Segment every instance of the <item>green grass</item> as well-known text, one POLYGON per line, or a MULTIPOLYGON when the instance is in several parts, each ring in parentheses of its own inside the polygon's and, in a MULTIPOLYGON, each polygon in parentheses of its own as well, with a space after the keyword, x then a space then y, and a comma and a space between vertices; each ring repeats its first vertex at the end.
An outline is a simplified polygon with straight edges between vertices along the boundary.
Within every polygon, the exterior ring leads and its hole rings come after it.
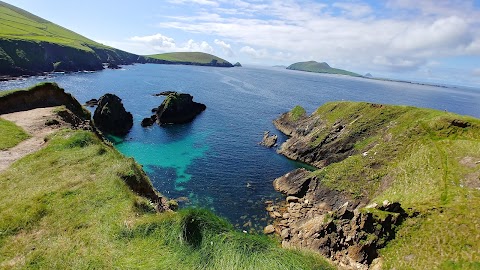
MULTIPOLYGON (((188 209, 175 213, 156 214, 150 202, 130 191, 122 179, 130 173, 135 161, 124 157, 114 149, 106 145, 90 132, 65 129, 49 136, 47 147, 18 161, 0 175, 0 265, 2 269, 195 269, 332 269, 323 259, 313 254, 280 248, 278 243, 265 236, 244 234, 234 230, 229 223, 207 211, 195 209, 188 209)), ((6 140, 2 135, 0 141, 6 140)))
POLYGON ((480 163, 480 120, 472 117, 458 115, 441 111, 403 106, 374 105, 360 102, 330 102, 320 107, 313 115, 322 121, 317 124, 324 128, 316 129, 310 135, 313 148, 318 147, 331 130, 335 123, 341 123, 346 126, 337 140, 346 142, 346 137, 354 137, 354 154, 339 162, 331 164, 312 173, 326 186, 349 194, 354 198, 361 199, 381 204, 384 200, 397 201, 411 214, 418 212, 418 217, 408 219, 400 228, 396 237, 381 253, 385 260, 385 269, 479 269, 480 263, 480 163))
POLYGON ((23 129, 17 126, 13 123, 4 119, 0 118, 0 138, 2 138, 0 141, 0 150, 6 150, 15 146, 22 141, 30 137, 23 129))
POLYGON ((295 121, 299 120, 302 116, 306 116, 306 112, 304 108, 300 106, 297 105, 291 110, 289 114, 290 118, 290 120, 295 121))
POLYGON ((337 74, 341 75, 345 75, 358 77, 362 76, 359 74, 344 70, 330 67, 326 62, 319 63, 315 61, 309 61, 307 62, 301 62, 295 63, 286 68, 288 69, 318 73, 337 74))
POLYGON ((93 51, 90 47, 103 48, 109 48, 74 32, 34 15, 28 12, 11 5, 4 2, 0 1, 0 39, 21 40, 25 40, 37 42, 43 41, 47 42, 60 44, 71 47, 87 51, 93 51))
POLYGON ((228 61, 213 55, 205 53, 199 52, 174 52, 172 53, 165 53, 161 54, 149 55, 147 56, 155 59, 164 60, 174 62, 187 62, 204 64, 208 64, 212 62, 212 60, 216 60, 220 64, 224 63, 228 63, 228 61))

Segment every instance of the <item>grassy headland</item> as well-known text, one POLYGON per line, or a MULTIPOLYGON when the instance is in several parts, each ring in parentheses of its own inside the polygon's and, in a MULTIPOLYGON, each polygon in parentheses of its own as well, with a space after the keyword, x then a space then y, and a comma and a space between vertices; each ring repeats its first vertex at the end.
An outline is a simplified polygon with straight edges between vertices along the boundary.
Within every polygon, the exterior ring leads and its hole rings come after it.
POLYGON ((199 52, 175 52, 171 53, 167 53, 151 55, 146 56, 155 59, 162 60, 177 64, 196 65, 219 66, 232 67, 233 65, 229 62, 223 59, 213 55, 207 53, 199 52))
MULTIPOLYGON (((369 204, 374 202, 381 205, 384 200, 399 202, 409 215, 397 232, 397 236, 380 252, 385 261, 384 269, 479 269, 480 265, 480 119, 431 109, 373 104, 358 102, 330 102, 320 107, 312 115, 298 118, 284 117, 303 136, 293 134, 292 141, 282 146, 282 151, 291 157, 316 165, 319 169, 308 175, 321 185, 342 193, 348 198, 369 204)), ((286 115, 298 115, 298 107, 286 115)))
POLYGON ((331 67, 326 63, 325 62, 319 63, 315 61, 309 61, 307 62, 301 62, 295 63, 287 67, 287 69, 294 70, 310 72, 319 73, 336 74, 353 76, 357 77, 361 77, 361 75, 348 71, 331 67))

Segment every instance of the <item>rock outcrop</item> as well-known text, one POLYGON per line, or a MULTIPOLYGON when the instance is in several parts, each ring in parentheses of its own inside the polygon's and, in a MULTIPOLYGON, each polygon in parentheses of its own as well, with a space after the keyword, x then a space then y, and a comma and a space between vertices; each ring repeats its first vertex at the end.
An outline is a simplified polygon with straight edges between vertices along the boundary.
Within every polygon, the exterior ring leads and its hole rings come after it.
POLYGON ((106 94, 100 98, 98 102, 98 105, 94 113, 93 119, 96 127, 103 132, 114 135, 121 136, 126 135, 129 131, 133 125, 133 117, 131 113, 126 111, 120 98, 113 94, 106 94))
POLYGON ((28 89, 15 91, 5 94, 0 100, 0 114, 4 114, 9 113, 29 110, 39 108, 59 106, 64 106, 77 115, 78 115, 84 119, 89 119, 90 115, 88 111, 84 110, 80 103, 70 94, 65 92, 64 88, 60 88, 56 83, 45 82, 47 83, 41 83, 28 89))
POLYGON ((158 108, 156 112, 157 120, 157 124, 171 124, 186 123, 192 121, 195 117, 206 109, 205 105, 200 103, 194 102, 192 96, 188 94, 178 93, 170 93, 158 108))
POLYGON ((270 148, 276 145, 278 137, 274 134, 275 135, 271 135, 270 136, 269 131, 265 131, 263 137, 262 141, 259 144, 268 148, 270 148))
POLYGON ((237 67, 242 67, 241 63, 239 62, 237 62, 232 66, 237 67))

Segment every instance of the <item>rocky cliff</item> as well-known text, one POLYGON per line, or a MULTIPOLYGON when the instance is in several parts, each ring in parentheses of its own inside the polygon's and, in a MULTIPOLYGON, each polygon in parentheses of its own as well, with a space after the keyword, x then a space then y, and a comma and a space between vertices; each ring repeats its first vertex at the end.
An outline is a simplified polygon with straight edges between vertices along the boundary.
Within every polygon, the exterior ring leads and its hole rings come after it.
POLYGON ((176 123, 184 123, 192 121, 195 117, 206 109, 205 105, 200 103, 194 102, 192 96, 188 94, 180 93, 170 93, 158 108, 156 112, 156 119, 157 123, 161 124, 176 123))
MULTIPOLYGON (((324 105, 308 116, 300 106, 274 120, 275 127, 290 137, 278 151, 291 159, 304 162, 319 168, 314 171, 299 169, 276 179, 273 184, 275 189, 287 195, 285 203, 269 206, 268 210, 275 219, 274 230, 281 236, 283 246, 295 246, 311 249, 321 253, 335 261, 340 265, 352 269, 366 269, 370 267, 380 267, 384 259, 394 265, 400 263, 387 255, 378 259, 380 249, 386 248, 389 242, 397 243, 395 236, 399 229, 405 235, 411 232, 412 219, 419 224, 428 220, 416 217, 432 212, 439 215, 448 208, 452 215, 464 202, 457 202, 461 196, 480 196, 479 189, 474 188, 480 185, 480 161, 474 166, 471 161, 468 165, 463 161, 480 159, 480 155, 473 152, 480 147, 480 120, 439 111, 402 106, 347 102, 332 102, 324 105), (441 213, 435 212, 441 206, 441 213), (474 148, 467 151, 466 146, 474 148)), ((402 246, 415 245, 417 241, 428 241, 416 233, 402 246)), ((411 260, 410 264, 418 267, 423 261, 411 260)), ((445 245, 443 249, 453 249, 458 247, 445 245)), ((480 233, 474 229, 469 233, 480 233)), ((438 233, 443 230, 439 224, 438 233)))

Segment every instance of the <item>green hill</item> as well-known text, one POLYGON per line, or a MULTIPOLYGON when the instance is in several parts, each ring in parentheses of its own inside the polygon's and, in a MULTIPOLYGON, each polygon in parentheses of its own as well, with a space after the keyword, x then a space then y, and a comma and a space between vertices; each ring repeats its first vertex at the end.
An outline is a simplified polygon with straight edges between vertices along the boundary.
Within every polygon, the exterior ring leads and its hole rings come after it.
MULTIPOLYGON (((357 242, 352 240, 364 231, 357 232, 345 245, 341 235, 332 235, 353 259, 362 260, 354 246, 380 247, 379 254, 383 257, 385 269, 480 269, 480 119, 437 110, 356 102, 331 102, 323 105, 308 117, 300 106, 275 121, 276 127, 292 137, 281 146, 281 153, 292 159, 302 161, 317 167, 317 171, 307 172, 302 177, 308 181, 310 189, 302 196, 309 199, 313 207, 334 204, 338 207, 346 203, 357 211, 373 213, 380 221, 372 228, 365 227, 367 237, 357 242), (407 214, 401 225, 389 227, 395 232, 390 242, 373 234, 377 229, 381 229, 390 213, 366 206, 374 204, 382 206, 386 200, 390 202, 399 202, 407 214)), ((297 224, 305 224, 315 222, 310 216, 304 216, 297 224)), ((315 247, 324 252, 325 242, 321 244, 315 247)), ((325 231, 312 231, 318 235, 325 235, 325 231)), ((349 222, 348 217, 338 221, 349 222)), ((318 225, 310 224, 311 229, 318 225)), ((343 238, 349 234, 344 231, 343 238)), ((295 183, 302 183, 298 178, 295 183)))
POLYGON ((169 62, 173 64, 196 65, 209 66, 230 67, 234 67, 231 63, 223 59, 213 55, 207 53, 199 52, 175 52, 171 53, 167 53, 151 55, 146 56, 148 57, 169 62))
POLYGON ((0 1, 0 75, 7 76, 32 75, 44 72, 60 71, 103 70, 103 63, 128 64, 147 61, 143 57, 103 45, 78 34, 7 3, 0 1))
POLYGON ((353 76, 358 77, 362 76, 361 75, 348 71, 340 69, 333 68, 329 66, 326 62, 319 63, 315 61, 310 61, 306 62, 298 62, 291 65, 287 67, 287 69, 294 70, 310 72, 319 73, 336 74, 353 76))

